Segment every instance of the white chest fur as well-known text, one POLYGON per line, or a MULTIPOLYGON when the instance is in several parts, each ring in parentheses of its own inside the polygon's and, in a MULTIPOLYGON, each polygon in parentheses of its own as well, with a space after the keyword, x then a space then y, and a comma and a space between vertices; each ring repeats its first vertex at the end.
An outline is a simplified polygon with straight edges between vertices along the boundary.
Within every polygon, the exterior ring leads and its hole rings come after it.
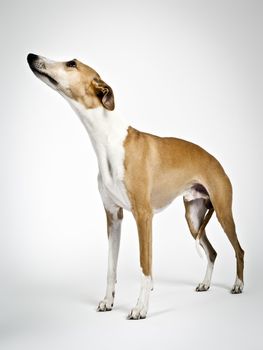
POLYGON ((123 181, 124 177, 124 160, 125 154, 124 145, 124 141, 127 135, 128 124, 114 112, 110 112, 102 107, 100 107, 93 109, 87 109, 78 102, 70 100, 70 104, 77 113, 88 132, 95 151, 97 156, 99 169, 99 175, 98 179, 99 183, 99 188, 105 205, 107 209, 114 204, 122 207, 128 210, 130 209, 130 204, 123 181))

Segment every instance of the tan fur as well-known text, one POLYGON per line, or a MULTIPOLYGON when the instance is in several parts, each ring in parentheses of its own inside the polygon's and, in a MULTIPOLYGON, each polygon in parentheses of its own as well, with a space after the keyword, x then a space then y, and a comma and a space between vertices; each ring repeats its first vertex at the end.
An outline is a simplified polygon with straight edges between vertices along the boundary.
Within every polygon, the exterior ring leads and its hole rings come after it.
POLYGON ((176 138, 163 138, 141 132, 130 127, 128 131, 128 135, 124 144, 125 150, 125 183, 132 206, 132 211, 136 220, 139 234, 141 257, 141 265, 144 272, 147 275, 151 274, 151 221, 154 210, 163 208, 170 203, 175 197, 189 189, 196 183, 201 184, 206 188, 213 206, 216 212, 218 219, 231 242, 235 250, 237 258, 237 270, 238 276, 243 282, 243 251, 240 246, 236 236, 235 227, 232 215, 232 189, 231 184, 220 163, 211 155, 200 147, 192 143, 176 138))
POLYGON ((70 87, 70 93, 72 98, 83 105, 88 108, 95 108, 100 106, 103 104, 106 109, 113 110, 114 108, 114 103, 113 94, 111 89, 105 82, 101 80, 99 74, 94 70, 90 67, 84 64, 77 60, 75 60, 78 68, 65 68, 71 70, 72 76, 70 87), (108 97, 109 92, 110 94, 110 101, 108 104, 108 97), (104 98, 104 103, 101 102, 104 98))
POLYGON ((125 181, 128 191, 130 191, 130 187, 134 186, 133 181, 137 186, 141 186, 141 190, 145 192, 145 186, 147 187, 151 208, 158 209, 164 207, 170 203, 176 196, 182 193, 196 183, 203 184, 212 198, 218 187, 225 187, 232 192, 230 183, 222 167, 216 159, 200 147, 192 143, 176 138, 164 138, 141 132, 130 127, 128 131, 128 136, 125 142, 125 148, 126 152, 125 165, 126 172, 125 181), (217 183, 212 182, 210 177, 217 177, 217 183), (136 169, 143 169, 138 172, 136 169))
POLYGON ((70 81, 69 88, 70 89, 69 93, 73 99, 80 103, 89 108, 95 108, 101 105, 101 104, 97 97, 92 83, 94 78, 99 78, 98 73, 90 67, 84 64, 77 60, 75 60, 77 65, 77 69, 65 67, 68 73, 69 81, 70 81))

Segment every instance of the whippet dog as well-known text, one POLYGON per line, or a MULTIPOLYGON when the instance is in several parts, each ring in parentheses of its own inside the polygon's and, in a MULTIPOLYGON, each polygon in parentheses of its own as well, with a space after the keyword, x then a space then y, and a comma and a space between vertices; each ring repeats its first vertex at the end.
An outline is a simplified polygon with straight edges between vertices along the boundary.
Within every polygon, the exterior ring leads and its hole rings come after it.
POLYGON ((200 147, 192 143, 180 139, 169 137, 160 137, 139 131, 130 126, 127 122, 114 112, 115 105, 113 92, 110 86, 104 82, 95 70, 75 59, 67 62, 56 62, 34 54, 29 54, 27 58, 30 67, 36 76, 63 96, 69 103, 80 118, 88 133, 97 156, 99 169, 98 180, 98 186, 106 213, 108 240, 109 246, 106 296, 98 305, 98 311, 111 311, 114 301, 117 264, 123 215, 123 209, 131 211, 135 219, 138 231, 140 252, 140 264, 142 271, 141 289, 137 303, 128 315, 128 319, 145 319, 148 310, 149 296, 152 286, 152 220, 154 214, 167 206, 179 195, 183 195, 185 210, 185 215, 191 234, 204 250, 207 258, 207 267, 204 280, 196 287, 196 291, 208 291, 210 284, 215 260, 217 254, 206 236, 205 228, 214 211, 218 220, 231 243, 235 252, 237 267, 236 279, 231 292, 235 294, 241 293, 243 289, 244 252, 241 247, 238 240, 232 213, 232 189, 230 181, 219 162, 211 155, 200 147))

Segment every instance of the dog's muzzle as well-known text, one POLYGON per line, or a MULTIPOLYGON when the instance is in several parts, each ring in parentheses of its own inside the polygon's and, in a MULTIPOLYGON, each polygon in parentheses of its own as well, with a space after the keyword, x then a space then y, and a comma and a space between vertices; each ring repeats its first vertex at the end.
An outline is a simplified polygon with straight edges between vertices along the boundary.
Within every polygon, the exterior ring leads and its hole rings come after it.
POLYGON ((51 84, 56 85, 58 85, 58 82, 47 73, 46 72, 46 67, 45 63, 42 59, 42 58, 37 55, 30 53, 29 53, 27 57, 27 61, 32 71, 37 75, 45 77, 49 80, 51 84))

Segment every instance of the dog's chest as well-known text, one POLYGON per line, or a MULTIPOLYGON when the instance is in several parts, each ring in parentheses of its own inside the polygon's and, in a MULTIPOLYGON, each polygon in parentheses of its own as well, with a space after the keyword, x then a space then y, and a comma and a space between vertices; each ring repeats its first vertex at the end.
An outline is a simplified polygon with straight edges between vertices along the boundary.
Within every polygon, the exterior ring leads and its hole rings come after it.
POLYGON ((124 183, 124 177, 125 173, 124 166, 125 151, 123 146, 123 142, 109 142, 109 144, 96 146, 96 152, 98 160, 99 170, 99 174, 98 178, 99 184, 99 189, 105 206, 109 209, 112 205, 116 205, 124 208, 128 210, 130 209, 130 204, 124 183))
POLYGON ((114 204, 129 210, 130 208, 130 204, 124 183, 124 178, 125 172, 124 168, 125 152, 124 143, 128 133, 128 125, 124 120, 120 118, 114 112, 106 113, 104 109, 99 108, 83 113, 85 112, 78 113, 89 134, 92 143, 97 157, 99 169, 99 175, 98 179, 99 183, 99 189, 105 206, 115 205, 114 204))

